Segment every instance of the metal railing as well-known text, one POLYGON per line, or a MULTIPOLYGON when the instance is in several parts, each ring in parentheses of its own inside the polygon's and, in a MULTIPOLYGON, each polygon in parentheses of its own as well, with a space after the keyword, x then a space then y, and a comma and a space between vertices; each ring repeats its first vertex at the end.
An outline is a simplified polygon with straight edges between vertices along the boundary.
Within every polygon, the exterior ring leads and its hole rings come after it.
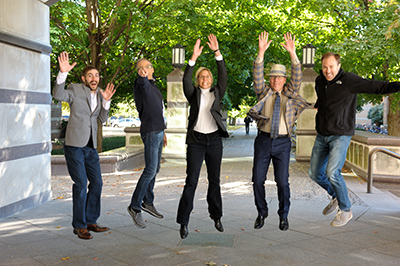
POLYGON ((372 193, 373 172, 372 161, 372 157, 375 153, 380 152, 382 152, 395 158, 400 159, 400 154, 394 152, 385 148, 380 147, 376 147, 369 152, 368 159, 368 168, 367 187, 367 193, 372 193))

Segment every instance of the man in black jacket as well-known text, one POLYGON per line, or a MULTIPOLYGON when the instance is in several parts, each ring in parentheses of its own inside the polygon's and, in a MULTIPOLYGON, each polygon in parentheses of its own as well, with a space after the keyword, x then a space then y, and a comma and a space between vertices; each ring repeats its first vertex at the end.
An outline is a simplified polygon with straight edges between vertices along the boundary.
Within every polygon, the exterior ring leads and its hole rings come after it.
POLYGON ((321 59, 322 67, 321 73, 316 79, 315 84, 315 88, 318 98, 317 102, 315 106, 318 110, 316 117, 316 125, 317 135, 312 152, 309 171, 310 177, 318 184, 328 192, 332 199, 323 211, 324 216, 334 212, 338 207, 339 210, 335 218, 330 225, 335 227, 344 226, 352 217, 351 206, 345 181, 341 174, 341 170, 345 161, 347 152, 352 136, 355 132, 355 121, 357 97, 357 93, 380 94, 386 94, 400 91, 400 82, 393 82, 369 80, 364 79, 352 73, 344 72, 341 68, 340 55, 328 52, 324 54, 321 59))
POLYGON ((166 127, 163 113, 164 111, 164 105, 161 93, 156 85, 153 75, 154 71, 153 65, 147 59, 141 58, 136 64, 136 68, 138 72, 138 76, 134 84, 134 98, 141 122, 140 132, 144 147, 145 167, 139 179, 131 200, 128 211, 132 218, 135 225, 141 228, 145 228, 146 224, 141 213, 141 209, 160 219, 164 217, 156 209, 153 203, 154 199, 154 195, 153 190, 157 173, 159 172, 162 149, 167 143, 164 131, 166 127))

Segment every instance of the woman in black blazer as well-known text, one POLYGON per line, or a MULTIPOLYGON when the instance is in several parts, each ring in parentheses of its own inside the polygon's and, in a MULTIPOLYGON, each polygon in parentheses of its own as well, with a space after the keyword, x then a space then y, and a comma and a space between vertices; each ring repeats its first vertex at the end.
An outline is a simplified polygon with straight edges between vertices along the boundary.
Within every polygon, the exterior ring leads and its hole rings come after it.
POLYGON ((218 72, 217 86, 212 86, 213 82, 213 77, 211 71, 207 68, 201 67, 197 70, 195 75, 196 81, 194 86, 191 79, 195 63, 203 50, 203 46, 200 46, 200 39, 197 40, 193 50, 193 54, 187 65, 184 73, 183 82, 184 93, 190 105, 190 113, 188 119, 189 120, 186 139, 187 149, 186 160, 187 158, 187 175, 183 192, 179 204, 177 216, 177 221, 181 226, 180 231, 180 235, 182 239, 186 238, 188 234, 188 227, 189 217, 193 207, 194 196, 202 164, 205 159, 207 168, 208 186, 207 199, 210 218, 214 220, 215 227, 218 231, 223 232, 223 227, 221 222, 222 212, 222 204, 220 184, 220 172, 223 146, 221 137, 228 137, 228 133, 222 122, 221 107, 221 101, 225 93, 227 85, 227 74, 224 60, 219 49, 217 38, 213 34, 209 34, 207 43, 210 49, 214 52, 216 60, 218 72))

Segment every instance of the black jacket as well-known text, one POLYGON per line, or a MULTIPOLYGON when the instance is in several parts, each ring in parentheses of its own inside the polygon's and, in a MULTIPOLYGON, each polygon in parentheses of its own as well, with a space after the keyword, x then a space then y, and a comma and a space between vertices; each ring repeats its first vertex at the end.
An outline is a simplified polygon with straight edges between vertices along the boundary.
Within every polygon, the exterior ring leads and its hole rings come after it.
POLYGON ((139 113, 139 117, 141 121, 140 132, 141 134, 145 134, 151 132, 164 130, 166 128, 163 111, 164 111, 163 100, 162 96, 160 91, 153 80, 149 80, 145 77, 138 76, 134 83, 134 89, 133 89, 136 106, 139 113))
POLYGON ((376 94, 386 94, 400 91, 400 82, 393 82, 370 80, 364 79, 353 73, 345 72, 341 68, 336 77, 331 81, 327 81, 325 77, 321 71, 315 82, 315 88, 318 99, 315 106, 318 110, 316 117, 316 129, 318 133, 325 136, 334 135, 354 135, 355 131, 355 126, 357 98, 357 93, 376 94))
MULTIPOLYGON (((191 79, 194 68, 194 66, 187 65, 184 73, 183 82, 184 93, 190 105, 190 111, 188 119, 188 127, 186 139, 186 144, 198 142, 194 135, 194 128, 197 122, 200 104, 201 93, 200 88, 194 86, 191 79)), ((226 90, 227 86, 227 75, 226 68, 224 60, 220 60, 222 61, 217 61, 218 74, 218 78, 217 85, 211 88, 209 92, 214 92, 215 100, 210 111, 217 124, 219 133, 220 133, 221 137, 229 137, 228 133, 222 121, 221 106, 221 102, 226 90)))

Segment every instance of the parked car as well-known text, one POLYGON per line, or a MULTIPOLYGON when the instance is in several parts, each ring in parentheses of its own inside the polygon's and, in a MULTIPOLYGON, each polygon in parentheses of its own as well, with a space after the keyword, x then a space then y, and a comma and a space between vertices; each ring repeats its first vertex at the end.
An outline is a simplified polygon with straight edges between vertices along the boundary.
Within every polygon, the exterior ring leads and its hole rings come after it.
POLYGON ((121 118, 117 120, 114 120, 111 124, 112 127, 140 127, 141 123, 139 119, 137 118, 121 118))

